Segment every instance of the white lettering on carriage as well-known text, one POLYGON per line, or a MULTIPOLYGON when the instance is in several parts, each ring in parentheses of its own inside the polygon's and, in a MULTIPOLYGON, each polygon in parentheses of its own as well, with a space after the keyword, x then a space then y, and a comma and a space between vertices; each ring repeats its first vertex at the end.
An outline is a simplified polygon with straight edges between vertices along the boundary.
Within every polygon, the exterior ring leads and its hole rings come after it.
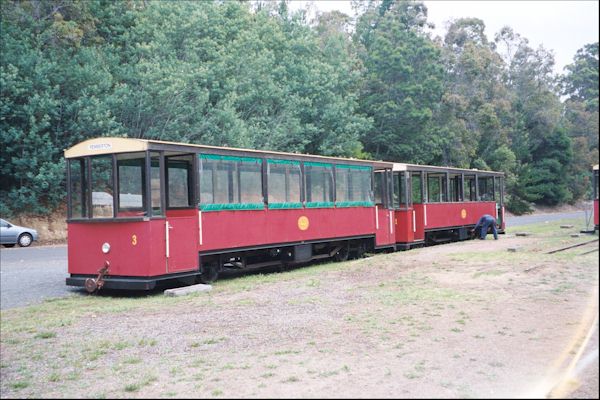
POLYGON ((99 150, 108 150, 112 149, 112 144, 108 143, 99 143, 97 144, 91 144, 88 146, 89 150, 94 150, 92 151, 99 150))

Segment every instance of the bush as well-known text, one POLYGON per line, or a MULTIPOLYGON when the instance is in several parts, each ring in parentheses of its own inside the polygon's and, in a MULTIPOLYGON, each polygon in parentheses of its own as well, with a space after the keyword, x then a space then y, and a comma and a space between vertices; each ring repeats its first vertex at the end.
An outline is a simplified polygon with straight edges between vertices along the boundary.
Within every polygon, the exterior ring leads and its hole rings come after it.
POLYGON ((507 195, 506 207, 508 211, 515 215, 521 215, 530 213, 533 211, 532 204, 518 197, 507 195))

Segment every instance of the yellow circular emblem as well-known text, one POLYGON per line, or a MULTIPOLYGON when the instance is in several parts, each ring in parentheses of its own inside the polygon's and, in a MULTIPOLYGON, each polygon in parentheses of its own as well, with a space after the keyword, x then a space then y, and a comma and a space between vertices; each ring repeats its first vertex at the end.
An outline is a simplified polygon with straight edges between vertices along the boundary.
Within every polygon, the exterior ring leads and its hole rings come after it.
POLYGON ((467 211, 464 209, 462 209, 461 212, 461 218, 464 219, 465 219, 467 215, 467 211))
POLYGON ((308 229, 309 225, 309 219, 305 216, 300 216, 297 223, 298 224, 298 228, 303 231, 308 229))

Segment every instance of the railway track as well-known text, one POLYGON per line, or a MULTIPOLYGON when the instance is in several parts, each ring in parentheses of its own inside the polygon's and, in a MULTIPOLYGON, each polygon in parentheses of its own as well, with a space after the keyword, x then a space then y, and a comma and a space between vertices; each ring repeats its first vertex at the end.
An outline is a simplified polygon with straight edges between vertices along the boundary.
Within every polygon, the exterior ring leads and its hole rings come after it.
MULTIPOLYGON (((589 241, 572 245, 553 250, 550 251, 545 254, 553 254, 555 253, 564 251, 569 249, 586 245, 594 243, 599 241, 599 239, 596 239, 589 241)), ((597 251, 597 249, 595 249, 589 252, 597 251)), ((590 253, 588 252, 584 253, 581 254, 581 255, 590 253)))

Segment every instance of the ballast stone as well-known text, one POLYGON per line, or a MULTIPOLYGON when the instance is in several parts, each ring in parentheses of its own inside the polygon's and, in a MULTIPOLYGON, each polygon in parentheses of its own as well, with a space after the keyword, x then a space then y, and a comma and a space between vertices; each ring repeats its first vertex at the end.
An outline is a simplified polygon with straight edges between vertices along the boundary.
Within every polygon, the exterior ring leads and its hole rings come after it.
POLYGON ((179 288, 167 289, 164 291, 164 295, 172 297, 184 296, 193 293, 202 292, 206 292, 212 290, 212 285, 200 284, 193 285, 179 288))

